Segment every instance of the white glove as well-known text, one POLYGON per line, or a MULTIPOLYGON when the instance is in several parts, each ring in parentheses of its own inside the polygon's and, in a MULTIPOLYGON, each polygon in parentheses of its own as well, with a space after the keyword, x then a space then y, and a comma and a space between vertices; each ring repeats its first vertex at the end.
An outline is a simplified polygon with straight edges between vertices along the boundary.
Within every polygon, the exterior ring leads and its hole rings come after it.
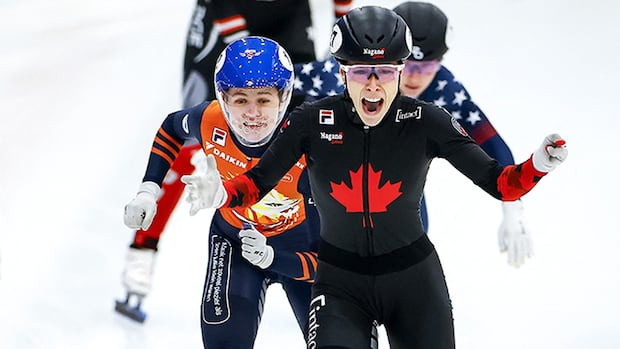
POLYGON ((525 260, 533 255, 533 245, 529 229, 524 221, 523 212, 523 206, 521 201, 516 201, 512 202, 502 202, 503 219, 498 230, 498 241, 500 252, 507 252, 507 258, 509 265, 513 266, 517 268, 524 264, 525 260))
POLYGON ((128 293, 133 293, 143 297, 147 295, 151 288, 155 261, 155 250, 149 249, 141 249, 130 247, 127 253, 125 268, 122 274, 122 283, 127 290, 128 293))
POLYGON ((274 258, 274 251, 272 247, 268 245, 266 237, 252 226, 248 226, 244 224, 244 228, 238 233, 241 241, 242 256, 252 264, 261 268, 264 269, 268 268, 272 263, 274 258))
POLYGON ((533 153, 532 158, 533 164, 535 169, 541 172, 550 172, 567 158, 568 150, 566 147, 566 142, 557 134, 551 134, 546 137, 540 147, 533 153))
POLYGON ((157 197, 160 191, 160 187, 156 183, 147 181, 142 183, 135 198, 128 203, 125 207, 124 214, 124 222, 126 226, 132 229, 139 229, 146 230, 150 227, 157 210, 157 197))
POLYGON ((217 168, 215 157, 211 154, 208 154, 206 162, 206 168, 204 173, 193 175, 185 175, 181 177, 181 181, 186 184, 188 194, 187 202, 191 203, 190 211, 190 215, 194 215, 200 210, 206 208, 219 208, 227 201, 227 195, 217 168))
POLYGON ((207 166, 207 157, 205 153, 201 150, 197 150, 192 156, 190 162, 194 167, 195 168, 194 173, 202 173, 206 172, 207 166))

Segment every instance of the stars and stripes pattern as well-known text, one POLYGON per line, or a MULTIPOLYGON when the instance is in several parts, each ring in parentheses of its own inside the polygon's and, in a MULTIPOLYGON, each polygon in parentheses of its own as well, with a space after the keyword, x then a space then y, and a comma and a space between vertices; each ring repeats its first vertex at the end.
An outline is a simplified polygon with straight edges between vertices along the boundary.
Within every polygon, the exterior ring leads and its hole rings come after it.
POLYGON ((431 83, 418 98, 424 101, 430 102, 447 110, 463 127, 466 131, 474 140, 478 144, 492 157, 504 165, 515 164, 511 151, 504 141, 497 132, 486 116, 473 100, 465 88, 444 65, 439 70, 431 83))
POLYGON ((344 83, 339 73, 339 64, 332 58, 322 61, 315 61, 303 64, 296 64, 294 68, 295 73, 294 88, 294 95, 299 96, 307 96, 309 100, 319 99, 328 96, 332 96, 344 92, 344 83))

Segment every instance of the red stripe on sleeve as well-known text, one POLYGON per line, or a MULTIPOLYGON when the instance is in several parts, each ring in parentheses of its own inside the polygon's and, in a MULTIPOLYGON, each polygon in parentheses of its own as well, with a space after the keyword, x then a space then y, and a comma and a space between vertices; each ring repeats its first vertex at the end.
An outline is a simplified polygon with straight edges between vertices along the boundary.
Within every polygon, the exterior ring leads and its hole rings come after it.
POLYGON ((497 132, 489 122, 484 122, 483 124, 479 125, 472 130, 469 134, 475 140, 477 144, 482 144, 497 134, 497 132))
POLYGON ((528 192, 537 184, 539 180, 548 173, 537 171, 533 165, 532 159, 531 157, 521 164, 506 166, 498 178, 497 183, 499 192, 502 196, 502 201, 513 201, 517 200, 528 192))

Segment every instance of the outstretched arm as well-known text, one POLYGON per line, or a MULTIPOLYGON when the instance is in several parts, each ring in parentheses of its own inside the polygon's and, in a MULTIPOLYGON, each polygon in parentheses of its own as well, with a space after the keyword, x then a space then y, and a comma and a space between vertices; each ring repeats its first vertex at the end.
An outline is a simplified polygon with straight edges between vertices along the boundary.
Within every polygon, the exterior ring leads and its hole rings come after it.
POLYGON ((135 198, 125 206, 124 223, 130 228, 135 229, 148 229, 156 213, 156 201, 165 176, 177 157, 185 141, 189 139, 195 139, 200 141, 199 126, 202 112, 208 103, 185 110, 182 110, 168 115, 163 122, 155 135, 144 177, 135 198))

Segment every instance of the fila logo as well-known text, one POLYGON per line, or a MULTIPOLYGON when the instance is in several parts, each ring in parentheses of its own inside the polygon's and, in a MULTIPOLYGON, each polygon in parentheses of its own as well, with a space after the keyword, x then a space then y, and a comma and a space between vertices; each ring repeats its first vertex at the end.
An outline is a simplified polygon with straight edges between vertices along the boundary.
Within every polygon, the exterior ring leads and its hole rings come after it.
POLYGON ((319 124, 326 125, 334 125, 334 114, 333 110, 328 110, 320 109, 319 114, 319 124))
POLYGON ((226 141, 227 131, 218 128, 214 128, 213 131, 212 138, 212 142, 221 146, 225 146, 226 141))
POLYGON ((406 119, 413 118, 417 120, 421 119, 422 107, 418 106, 415 111, 411 112, 407 112, 405 113, 401 110, 403 109, 398 109, 396 115, 395 122, 399 122, 406 119))

